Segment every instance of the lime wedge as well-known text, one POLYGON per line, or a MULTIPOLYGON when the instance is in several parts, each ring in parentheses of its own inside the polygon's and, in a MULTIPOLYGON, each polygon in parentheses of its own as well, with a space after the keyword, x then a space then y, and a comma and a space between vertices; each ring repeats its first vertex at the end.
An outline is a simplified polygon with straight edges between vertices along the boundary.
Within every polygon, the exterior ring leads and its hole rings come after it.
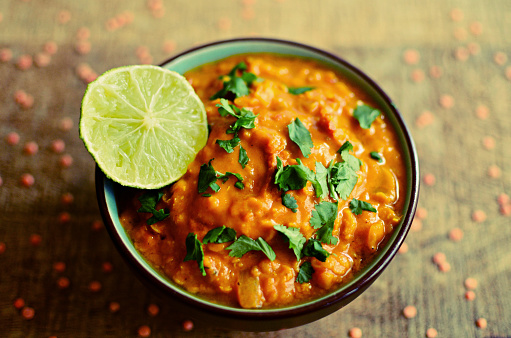
POLYGON ((126 186, 145 189, 157 189, 172 183, 182 176, 199 151, 206 143, 208 136, 207 119, 204 105, 186 79, 180 74, 157 66, 145 65, 136 65, 117 68, 108 71, 89 84, 82 100, 80 123, 80 137, 102 171, 112 180, 126 186))

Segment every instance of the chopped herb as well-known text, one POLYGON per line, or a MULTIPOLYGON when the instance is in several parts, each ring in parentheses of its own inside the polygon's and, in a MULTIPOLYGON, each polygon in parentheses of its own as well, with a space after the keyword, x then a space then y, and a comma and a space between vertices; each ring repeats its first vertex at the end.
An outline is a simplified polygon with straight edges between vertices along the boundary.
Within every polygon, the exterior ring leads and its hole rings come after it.
POLYGON ((234 229, 224 226, 220 226, 222 227, 218 227, 211 230, 204 236, 203 240, 203 244, 214 243, 224 243, 232 241, 234 241, 236 237, 236 232, 234 229))
POLYGON ((292 210, 293 214, 297 212, 298 205, 296 199, 292 196, 284 192, 282 194, 282 204, 286 207, 292 210))
POLYGON ((311 212, 311 216, 310 223, 313 228, 319 229, 316 233, 320 241, 326 244, 337 244, 338 239, 333 236, 334 223, 337 217, 337 213, 338 207, 337 203, 323 201, 316 205, 314 210, 311 212))
POLYGON ((229 140, 221 140, 217 139, 216 142, 216 143, 228 153, 232 153, 234 150, 234 148, 240 144, 240 140, 236 135, 233 139, 229 140))
POLYGON ((279 224, 274 226, 274 229, 280 232, 286 239, 289 243, 289 248, 293 250, 298 262, 301 258, 301 253, 304 245, 306 241, 306 239, 303 235, 298 228, 291 227, 287 227, 279 224))
POLYGON ((316 197, 323 199, 327 197, 329 192, 328 187, 328 180, 327 182, 328 171, 321 162, 316 162, 315 165, 316 172, 315 173, 315 179, 312 183, 314 188, 316 192, 316 197))
POLYGON ((197 239, 197 235, 193 233, 189 233, 186 239, 186 243, 187 253, 184 259, 185 262, 191 260, 196 260, 198 264, 200 271, 204 277, 206 273, 204 266, 204 253, 201 242, 197 239))
POLYGON ((345 162, 338 162, 333 165, 333 160, 328 168, 328 187, 330 192, 330 196, 337 201, 339 198, 345 200, 349 197, 355 186, 358 181, 358 176, 354 170, 345 162))
POLYGON ((274 183, 278 185, 280 190, 286 191, 291 190, 298 190, 304 188, 306 185, 308 180, 313 181, 315 180, 315 175, 313 171, 308 168, 302 163, 300 159, 295 160, 299 163, 296 165, 292 165, 282 166, 282 161, 277 156, 277 170, 274 183))
POLYGON ((309 261, 305 261, 300 267, 297 277, 297 282, 301 284, 309 282, 312 277, 314 270, 311 263, 309 261))
POLYGON ((370 151, 370 156, 373 160, 374 159, 378 161, 378 163, 382 163, 383 162, 383 158, 381 154, 375 151, 371 152, 370 151))
POLYGON ((298 145, 304 157, 308 158, 311 152, 311 148, 313 148, 313 144, 310 132, 307 129, 300 120, 298 117, 293 122, 288 125, 288 129, 290 138, 294 143, 298 145))
POLYGON ((206 164, 201 165, 200 170, 198 177, 198 191, 200 194, 205 192, 209 188, 216 192, 220 191, 220 186, 216 183, 217 177, 217 173, 211 164, 211 162, 214 160, 212 159, 206 164))
POLYGON ((360 105, 354 110, 353 115, 359 122, 361 128, 365 129, 369 129, 372 123, 381 113, 378 109, 375 109, 367 105, 360 105))
POLYGON ((346 141, 337 152, 341 154, 341 157, 354 172, 359 171, 362 164, 361 160, 357 158, 353 155, 349 153, 349 152, 353 150, 353 145, 348 141, 346 141))
POLYGON ((151 213, 154 215, 146 221, 146 225, 151 225, 160 221, 164 219, 170 215, 169 211, 165 209, 156 210, 156 205, 163 196, 163 192, 156 190, 150 190, 141 195, 138 199, 141 203, 141 207, 136 211, 142 213, 151 213))
POLYGON ((256 75, 252 73, 244 72, 248 68, 244 62, 241 62, 236 65, 233 68, 226 76, 221 76, 220 78, 223 82, 223 88, 212 96, 210 100, 221 98, 233 99, 239 97, 244 96, 249 94, 249 88, 252 84, 252 83, 258 79, 256 75), (242 76, 237 76, 237 71, 242 71, 242 76))
POLYGON ((314 89, 316 88, 314 87, 309 87, 305 86, 307 87, 288 87, 288 92, 293 95, 298 95, 314 89))
POLYGON ((276 254, 266 241, 260 236, 256 241, 244 235, 242 235, 237 239, 228 247, 225 249, 230 250, 229 255, 232 257, 242 257, 246 253, 250 251, 261 251, 272 261, 276 259, 276 254))
POLYGON ((217 172, 218 178, 219 179, 224 183, 232 176, 236 177, 237 181, 234 185, 235 187, 239 189, 243 189, 244 188, 244 184, 242 183, 243 179, 243 177, 239 174, 237 173, 227 172, 224 174, 217 172))
POLYGON ((323 262, 325 262, 328 257, 329 257, 330 253, 323 248, 321 243, 319 240, 311 238, 304 247, 302 251, 302 255, 305 256, 310 257, 314 257, 319 260, 323 262))
POLYGON ((240 145, 239 150, 239 156, 238 161, 241 165, 243 169, 245 168, 249 160, 249 158, 245 149, 240 145))
POLYGON ((219 107, 218 111, 221 116, 225 116, 230 115, 237 119, 235 124, 231 125, 227 131, 228 134, 236 134, 241 128, 250 129, 255 128, 255 118, 258 116, 253 114, 253 112, 245 108, 241 108, 241 109, 234 105, 229 103, 229 101, 225 99, 221 99, 219 104, 216 104, 216 107, 219 107))
POLYGON ((376 210, 370 203, 356 199, 352 199, 349 205, 351 210, 355 215, 361 215, 363 210, 373 212, 377 212, 377 208, 376 210))

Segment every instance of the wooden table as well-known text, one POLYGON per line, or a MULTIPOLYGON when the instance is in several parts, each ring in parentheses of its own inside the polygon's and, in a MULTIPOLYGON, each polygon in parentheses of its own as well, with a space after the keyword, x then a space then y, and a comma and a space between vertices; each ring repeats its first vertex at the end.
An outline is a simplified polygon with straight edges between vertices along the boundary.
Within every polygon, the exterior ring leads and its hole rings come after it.
POLYGON ((456 0, 407 1, 272 0, 166 1, 65 1, 5 0, 0 3, 0 231, 0 337, 69 337, 136 336, 140 326, 148 325, 153 337, 205 336, 346 337, 353 326, 361 328, 364 337, 425 337, 429 328, 436 328, 439 337, 510 337, 511 331, 511 244, 510 204, 504 198, 511 192, 511 76, 511 2, 504 0, 480 1, 456 0), (417 219, 407 241, 408 252, 399 254, 374 285, 347 307, 310 325, 273 333, 229 332, 195 323, 192 332, 184 332, 182 325, 187 316, 168 306, 144 287, 125 265, 100 222, 94 187, 94 163, 78 136, 79 105, 88 80, 112 67, 141 63, 159 63, 175 53, 204 42, 240 36, 277 37, 314 45, 342 56, 371 75, 393 97, 414 135, 421 162, 422 189, 417 219), (407 320, 402 312, 407 305, 415 306, 418 315, 407 320), (474 290, 464 284, 469 276, 479 283, 474 290), (445 253, 445 261, 432 262, 437 253, 445 253), (159 313, 148 314, 150 304, 158 305, 159 313), (477 327, 478 318, 486 318, 487 327, 477 327))

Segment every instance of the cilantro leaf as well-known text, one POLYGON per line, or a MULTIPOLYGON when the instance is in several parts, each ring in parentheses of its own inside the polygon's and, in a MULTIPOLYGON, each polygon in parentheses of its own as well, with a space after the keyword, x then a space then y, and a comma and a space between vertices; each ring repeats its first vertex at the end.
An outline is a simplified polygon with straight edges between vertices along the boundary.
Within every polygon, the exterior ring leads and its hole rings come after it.
POLYGON ((296 199, 292 196, 283 192, 282 197, 282 204, 286 207, 292 210, 293 214, 297 212, 298 205, 296 199))
POLYGON ((203 193, 210 187, 216 192, 221 188, 216 183, 217 177, 217 173, 211 164, 211 162, 214 160, 212 159, 206 164, 201 165, 198 177, 198 192, 203 193))
POLYGON ((239 152, 238 164, 239 162, 244 170, 249 160, 249 158, 245 149, 240 145, 239 152))
POLYGON ((277 156, 277 171, 275 177, 275 184, 277 184, 280 190, 286 191, 291 190, 298 190, 304 188, 306 185, 308 180, 313 181, 315 180, 315 175, 313 171, 308 168, 302 163, 300 159, 295 160, 299 163, 296 165, 292 165, 282 166, 282 161, 277 156))
POLYGON ((331 197, 336 200, 340 199, 346 200, 349 196, 353 190, 355 186, 358 181, 358 176, 354 170, 345 162, 339 162, 330 165, 328 169, 328 185, 331 197))
POLYGON ((298 95, 314 89, 316 88, 314 87, 307 86, 303 87, 288 87, 288 92, 293 95, 298 95))
POLYGON ((334 223, 337 217, 337 211, 338 207, 337 203, 323 201, 316 205, 314 210, 311 213, 311 218, 310 222, 312 227, 316 229, 320 228, 316 233, 320 241, 326 244, 337 244, 338 239, 333 236, 334 223))
POLYGON ((244 184, 242 183, 243 179, 243 177, 239 174, 237 173, 227 172, 224 174, 217 172, 218 178, 219 179, 224 183, 232 176, 236 177, 237 181, 235 184, 235 187, 239 189, 243 189, 244 188, 244 184))
POLYGON ((361 128, 365 129, 369 129, 372 123, 381 113, 378 109, 375 109, 367 105, 360 105, 354 110, 353 115, 359 122, 361 128))
POLYGON ((349 205, 351 210, 353 214, 358 215, 362 214, 363 209, 364 210, 372 212, 377 212, 377 208, 376 210, 370 203, 356 199, 352 199, 349 205))
POLYGON ((203 244, 214 243, 218 243, 216 244, 234 241, 236 237, 236 231, 233 229, 225 226, 221 226, 213 229, 209 231, 208 232, 204 237, 203 240, 203 244))
POLYGON ((353 150, 353 146, 350 141, 345 141, 338 151, 337 152, 337 153, 342 154, 343 151, 348 151, 348 152, 353 150))
POLYGON ((255 122, 254 122, 257 115, 254 115, 253 112, 245 108, 242 108, 239 112, 236 122, 227 130, 227 134, 236 133, 242 128, 249 129, 251 129, 255 127, 255 122))
POLYGON ((312 183, 314 188, 316 192, 316 197, 323 199, 327 197, 328 195, 328 182, 327 180, 328 172, 327 170, 321 162, 316 162, 315 165, 316 172, 315 173, 315 179, 312 183))
POLYGON ((373 160, 374 159, 378 161, 378 163, 382 163, 383 162, 383 158, 381 154, 375 151, 371 152, 370 151, 370 156, 373 160))
POLYGON ((170 215, 169 210, 165 209, 156 210, 156 205, 163 196, 163 192, 158 190, 150 190, 141 195, 138 199, 141 203, 141 207, 136 211, 143 213, 151 213, 154 215, 146 221, 146 225, 151 225, 164 219, 170 215))
POLYGON ((244 96, 249 94, 249 87, 256 79, 257 81, 257 76, 251 73, 246 72, 244 71, 248 68, 244 62, 240 62, 232 68, 228 75, 221 77, 223 84, 223 88, 212 96, 209 98, 212 100, 219 98, 227 98, 234 99, 238 97, 244 96), (237 71, 242 71, 242 76, 237 76, 237 71))
POLYGON ((256 241, 244 235, 242 235, 237 239, 228 247, 225 249, 230 250, 229 256, 234 257, 242 257, 246 253, 250 251, 261 251, 272 261, 276 259, 276 254, 266 241, 260 236, 256 241))
POLYGON ((228 153, 232 153, 234 150, 234 148, 240 144, 240 139, 236 136, 230 140, 221 140, 217 139, 216 142, 216 143, 228 153))
POLYGON ((301 253, 304 245, 306 241, 306 239, 303 235, 298 228, 291 227, 287 227, 283 225, 278 224, 274 226, 274 229, 280 232, 286 239, 289 243, 289 248, 293 250, 298 262, 301 258, 301 253))
POLYGON ((186 239, 186 243, 187 253, 184 259, 185 262, 191 260, 196 260, 198 264, 200 270, 203 276, 206 276, 206 272, 204 266, 204 253, 201 242, 197 239, 197 235, 193 233, 189 233, 186 239))
POLYGON ((362 164, 361 160, 349 153, 349 152, 353 150, 353 145, 348 141, 346 141, 337 152, 341 154, 341 157, 354 172, 359 171, 362 164))
POLYGON ((297 277, 297 282, 301 284, 309 282, 312 277, 314 270, 311 263, 309 261, 305 261, 300 267, 297 277))
POLYGON ((314 257, 324 263, 329 256, 331 254, 323 248, 321 243, 319 240, 311 238, 304 247, 302 251, 302 255, 305 256, 310 257, 314 257))
POLYGON ((308 158, 311 152, 311 148, 314 146, 311 137, 310 133, 300 120, 298 117, 293 122, 288 125, 288 130, 290 139, 299 147, 304 157, 308 158))
POLYGON ((223 117, 230 115, 237 118, 238 116, 236 110, 240 110, 234 105, 230 105, 228 100, 222 98, 221 100, 220 98, 220 103, 215 105, 215 106, 219 108, 218 110, 219 114, 223 117))

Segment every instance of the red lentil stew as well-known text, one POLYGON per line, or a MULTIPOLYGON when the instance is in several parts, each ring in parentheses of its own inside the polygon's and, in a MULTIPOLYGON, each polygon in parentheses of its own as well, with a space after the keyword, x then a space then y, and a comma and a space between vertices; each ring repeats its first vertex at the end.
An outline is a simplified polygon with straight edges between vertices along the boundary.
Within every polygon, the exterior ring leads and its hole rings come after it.
POLYGON ((152 265, 176 284, 189 291, 213 302, 241 308, 278 308, 305 302, 330 292, 347 282, 368 263, 402 219, 406 174, 400 146, 388 119, 366 93, 351 85, 339 74, 313 60, 269 54, 251 54, 234 56, 193 70, 185 75, 206 106, 210 131, 208 142, 179 181, 159 191, 135 191, 120 198, 120 217, 135 246, 152 265))

